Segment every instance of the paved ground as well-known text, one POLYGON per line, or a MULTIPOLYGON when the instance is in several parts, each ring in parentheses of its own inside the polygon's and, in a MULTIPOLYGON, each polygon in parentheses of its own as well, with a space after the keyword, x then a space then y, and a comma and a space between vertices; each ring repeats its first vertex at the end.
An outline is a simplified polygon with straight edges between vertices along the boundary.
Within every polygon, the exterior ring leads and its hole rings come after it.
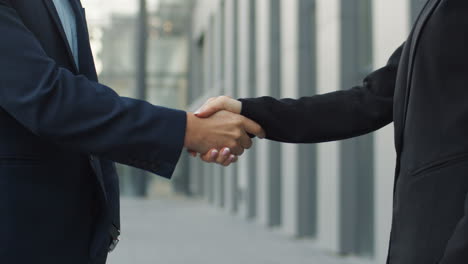
POLYGON ((240 218, 231 216, 227 213, 198 201, 179 198, 165 198, 158 200, 122 200, 123 237, 118 249, 109 257, 109 264, 241 264, 309 264, 313 263, 324 264, 336 264, 351 263, 320 255, 314 250, 310 241, 293 240, 277 232, 270 231, 254 223, 250 223, 240 218))

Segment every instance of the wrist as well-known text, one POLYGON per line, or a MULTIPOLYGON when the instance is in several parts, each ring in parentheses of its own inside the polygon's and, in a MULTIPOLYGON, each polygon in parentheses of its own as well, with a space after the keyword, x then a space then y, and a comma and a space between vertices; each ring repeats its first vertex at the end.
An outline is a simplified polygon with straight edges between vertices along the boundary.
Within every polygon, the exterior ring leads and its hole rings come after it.
POLYGON ((187 112, 186 115, 187 116, 186 121, 186 127, 184 143, 184 147, 190 149, 193 141, 193 130, 194 122, 193 118, 194 118, 193 114, 189 112, 187 112))
POLYGON ((223 97, 222 98, 222 110, 225 110, 231 112, 231 113, 240 114, 242 109, 242 105, 241 101, 225 96, 223 97))
POLYGON ((238 114, 241 114, 242 112, 242 102, 238 100, 233 100, 232 105, 233 103, 233 108, 237 111, 234 113, 238 114))
POLYGON ((195 150, 196 152, 196 145, 199 140, 197 139, 197 135, 199 132, 199 128, 198 130, 200 119, 190 112, 186 112, 187 117, 186 132, 184 142, 184 147, 190 150, 195 150))

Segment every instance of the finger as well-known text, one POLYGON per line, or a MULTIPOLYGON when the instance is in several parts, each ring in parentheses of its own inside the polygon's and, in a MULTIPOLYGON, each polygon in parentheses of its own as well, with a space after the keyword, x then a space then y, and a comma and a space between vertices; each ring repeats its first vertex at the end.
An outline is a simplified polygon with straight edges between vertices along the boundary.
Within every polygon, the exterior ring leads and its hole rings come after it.
POLYGON ((201 107, 201 108, 194 113, 197 117, 203 118, 207 118, 216 113, 224 109, 223 105, 222 100, 221 100, 217 98, 213 98, 209 100, 201 107))
POLYGON ((222 149, 216 160, 216 163, 221 165, 225 163, 229 158, 231 154, 231 150, 229 148, 226 148, 222 149))
POLYGON ((254 135, 262 139, 266 137, 265 132, 261 126, 257 123, 247 118, 244 118, 243 120, 244 128, 246 132, 254 135))
POLYGON ((244 149, 240 144, 240 142, 238 142, 237 145, 230 148, 231 150, 231 154, 238 156, 240 156, 244 153, 244 149))
POLYGON ((249 149, 251 148, 253 144, 251 139, 248 134, 244 132, 239 141, 240 141, 241 146, 245 149, 249 149))
POLYGON ((196 112, 200 112, 198 111, 203 108, 203 107, 217 99, 219 97, 212 97, 208 99, 207 100, 196 112))
POLYGON ((222 164, 222 165, 226 167, 232 164, 236 157, 235 155, 230 155, 230 156, 226 162, 222 164))
POLYGON ((217 158, 219 155, 219 151, 217 149, 213 149, 202 155, 200 155, 200 158, 204 161, 208 163, 210 163, 215 162, 217 158))
POLYGON ((234 156, 232 163, 236 163, 238 161, 238 157, 236 156, 234 156))
POLYGON ((213 97, 211 98, 210 98, 196 111, 194 113, 195 116, 198 116, 199 112, 200 114, 201 109, 202 109, 208 104, 216 99, 218 97, 213 97))

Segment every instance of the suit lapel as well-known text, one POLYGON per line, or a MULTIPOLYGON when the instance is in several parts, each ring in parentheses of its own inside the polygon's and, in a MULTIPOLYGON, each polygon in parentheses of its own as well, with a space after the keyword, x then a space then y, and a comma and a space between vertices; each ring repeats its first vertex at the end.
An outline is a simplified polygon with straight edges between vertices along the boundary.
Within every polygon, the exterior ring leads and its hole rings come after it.
POLYGON ((77 25, 77 29, 78 41, 80 73, 84 74, 86 76, 91 80, 98 81, 98 79, 95 68, 94 61, 91 49, 90 42, 84 10, 79 0, 69 0, 74 11, 76 15, 77 25))
MULTIPOLYGON (((83 15, 81 4, 75 0, 69 0, 75 14, 77 22, 77 31, 79 55, 80 71, 76 65, 74 57, 59 16, 52 0, 43 0, 49 11, 49 12, 53 19, 62 38, 66 45, 68 54, 76 73, 82 73, 92 80, 97 80, 96 74, 93 65, 89 65, 93 63, 93 62, 86 25, 84 13, 83 15)), ((91 158, 90 163, 96 173, 99 184, 102 189, 103 198, 107 203, 107 197, 103 180, 101 165, 99 159, 95 158, 91 158)))
POLYGON ((52 18, 61 37, 64 42, 67 52, 68 56, 72 63, 71 64, 75 73, 79 72, 78 68, 76 65, 74 57, 70 46, 66 35, 61 21, 54 4, 51 0, 43 0, 52 18))
MULTIPOLYGON (((413 74, 414 64, 417 47, 423 30, 432 14, 433 14, 436 8, 442 0, 429 0, 419 17, 415 25, 411 38, 412 39, 410 49, 409 55, 409 59, 405 91, 404 103, 404 107, 402 119, 402 126, 399 132, 400 134, 399 141, 403 141, 403 136, 406 124, 407 113, 408 109, 409 99, 411 90, 413 74)), ((400 142, 400 152, 402 149, 402 142, 400 142)))

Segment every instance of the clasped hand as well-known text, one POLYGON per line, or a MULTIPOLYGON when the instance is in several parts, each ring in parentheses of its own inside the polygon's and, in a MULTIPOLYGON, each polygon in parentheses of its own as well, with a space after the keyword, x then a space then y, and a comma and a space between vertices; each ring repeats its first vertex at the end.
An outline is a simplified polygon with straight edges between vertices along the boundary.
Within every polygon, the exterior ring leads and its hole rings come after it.
POLYGON ((253 144, 249 134, 254 135, 260 138, 265 138, 265 133, 261 126, 255 122, 247 118, 240 115, 242 106, 241 102, 225 96, 222 96, 209 99, 196 113, 187 113, 187 126, 186 131, 185 146, 195 158, 200 153, 200 157, 203 161, 211 163, 215 162, 224 166, 228 166, 237 161, 237 157, 243 154, 245 149, 249 149, 253 144))

